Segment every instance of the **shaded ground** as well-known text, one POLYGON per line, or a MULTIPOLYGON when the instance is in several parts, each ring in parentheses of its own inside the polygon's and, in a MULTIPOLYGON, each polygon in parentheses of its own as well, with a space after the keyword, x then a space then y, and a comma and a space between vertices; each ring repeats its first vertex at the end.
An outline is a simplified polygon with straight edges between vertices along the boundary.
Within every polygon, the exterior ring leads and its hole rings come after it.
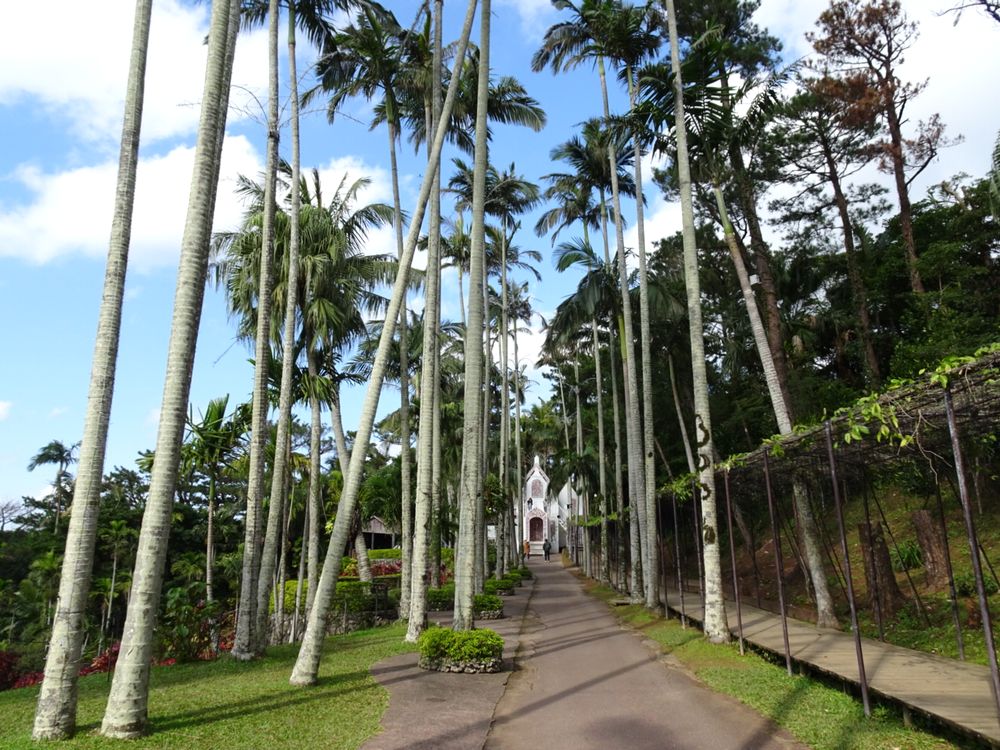
POLYGON ((504 634, 508 661, 517 648, 517 671, 494 675, 461 675, 426 672, 416 667, 416 654, 405 654, 382 662, 372 669, 375 679, 390 691, 390 706, 383 719, 384 732, 363 745, 365 750, 387 750, 407 748, 449 748, 503 750, 536 747, 576 749, 623 747, 638 750, 647 748, 776 749, 803 747, 767 720, 736 701, 708 690, 675 666, 666 665, 633 631, 621 629, 605 605, 584 594, 580 582, 557 562, 531 561, 536 576, 533 592, 526 586, 506 601, 507 620, 487 624, 504 634))

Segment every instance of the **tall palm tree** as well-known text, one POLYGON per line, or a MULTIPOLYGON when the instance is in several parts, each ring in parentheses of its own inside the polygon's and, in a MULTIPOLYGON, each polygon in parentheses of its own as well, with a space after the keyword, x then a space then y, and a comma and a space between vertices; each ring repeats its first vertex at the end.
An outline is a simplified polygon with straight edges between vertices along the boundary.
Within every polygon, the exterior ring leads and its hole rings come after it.
MULTIPOLYGON (((313 608, 310 612, 302 645, 289 682, 295 685, 306 685, 316 683, 328 610, 340 571, 341 557, 358 495, 365 451, 370 439, 396 321, 403 306, 409 269, 416 247, 425 208, 430 195, 434 179, 433 170, 428 170, 424 175, 396 279, 373 367, 354 443, 361 448, 352 451, 350 466, 340 501, 341 508, 335 521, 313 608)), ((456 59, 463 59, 475 14, 476 0, 470 0, 456 54, 456 59)), ((448 120, 455 98, 458 81, 452 80, 442 107, 441 122, 448 120)), ((444 140, 444 129, 438 122, 429 161, 434 162, 439 156, 444 140)))
POLYGON ((468 630, 473 627, 473 598, 476 588, 476 548, 477 507, 482 505, 482 473, 480 461, 484 451, 485 436, 481 432, 482 392, 480 386, 484 378, 482 341, 485 329, 484 312, 485 296, 480 285, 486 278, 485 257, 486 191, 488 165, 487 118, 490 49, 491 0, 483 0, 480 13, 481 32, 479 45, 480 59, 476 116, 473 178, 469 310, 465 341, 465 384, 466 394, 463 433, 463 469, 459 500, 459 534, 455 565, 455 596, 453 629, 468 630))
POLYGON ((68 486, 71 478, 68 472, 68 467, 77 461, 77 452, 81 443, 69 445, 57 440, 53 440, 41 448, 32 458, 27 467, 29 471, 33 471, 37 468, 47 465, 55 465, 57 468, 53 483, 52 497, 54 506, 53 519, 53 533, 58 534, 60 520, 63 510, 63 499, 68 493, 68 486))
POLYGON ((714 480, 714 453, 705 358, 699 275, 684 106, 683 85, 679 52, 677 45, 678 35, 674 0, 664 0, 667 18, 675 98, 675 134, 677 149, 677 165, 682 211, 682 234, 694 391, 698 476, 702 513, 700 532, 704 562, 705 589, 704 608, 704 633, 713 642, 727 642, 730 638, 723 594, 714 480))
POLYGON ((106 737, 127 738, 140 736, 147 727, 148 681, 171 519, 197 334, 204 292, 214 200, 218 179, 222 139, 238 24, 239 0, 214 0, 212 12, 204 92, 195 153, 194 171, 182 245, 163 396, 151 483, 141 529, 132 586, 120 656, 116 668, 101 731, 106 737))

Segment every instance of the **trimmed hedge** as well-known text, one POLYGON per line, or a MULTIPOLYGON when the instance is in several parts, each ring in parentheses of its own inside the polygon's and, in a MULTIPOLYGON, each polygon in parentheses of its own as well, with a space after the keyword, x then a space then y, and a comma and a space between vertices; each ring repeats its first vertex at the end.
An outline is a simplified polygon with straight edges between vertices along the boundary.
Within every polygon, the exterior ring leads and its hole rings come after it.
POLYGON ((490 594, 479 594, 474 596, 473 603, 473 612, 474 618, 487 620, 492 619, 501 619, 504 615, 504 604, 502 598, 498 596, 490 594))
MULTIPOLYGON (((371 594, 369 584, 348 576, 341 576, 338 580, 336 591, 330 607, 330 612, 342 612, 346 600, 348 612, 364 612, 371 611, 376 609, 375 597, 371 594)), ((284 602, 284 611, 286 615, 294 613, 295 595, 297 580, 290 580, 285 583, 284 602)), ((390 588, 399 588, 400 575, 376 577, 374 582, 384 584, 390 588)), ((304 608, 308 586, 308 582, 304 580, 302 584, 301 604, 304 608)), ((269 613, 273 614, 275 610, 273 595, 269 602, 269 613)), ((378 609, 385 610, 388 604, 384 600, 379 603, 378 609)))
POLYGON ((517 569, 523 580, 529 580, 533 579, 533 573, 527 566, 523 566, 517 569))
POLYGON ((427 588, 427 607, 429 611, 445 611, 450 610, 454 607, 455 588, 454 583, 448 583, 439 588, 427 588))
POLYGON ((484 588, 484 592, 488 594, 499 595, 509 595, 513 594, 516 584, 509 579, 498 579, 490 578, 485 581, 484 588))
POLYGON ((425 630, 421 635, 418 642, 420 653, 419 663, 422 668, 437 671, 475 673, 500 671, 504 644, 503 638, 494 631, 486 629, 458 631, 440 627, 432 627, 425 630))

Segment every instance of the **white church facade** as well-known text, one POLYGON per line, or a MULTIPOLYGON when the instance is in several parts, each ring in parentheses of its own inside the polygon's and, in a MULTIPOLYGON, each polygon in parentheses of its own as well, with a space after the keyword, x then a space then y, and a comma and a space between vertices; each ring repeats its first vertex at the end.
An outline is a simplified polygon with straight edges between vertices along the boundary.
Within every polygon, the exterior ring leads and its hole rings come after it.
MULTIPOLYGON (((550 479, 541 466, 539 458, 536 454, 533 466, 525 478, 517 522, 522 524, 523 539, 530 541, 531 555, 541 555, 543 543, 547 539, 551 542, 553 551, 557 551, 569 545, 569 529, 568 520, 579 502, 578 496, 567 484, 557 493, 550 493, 550 479)), ((579 508, 574 511, 579 514, 579 508)))

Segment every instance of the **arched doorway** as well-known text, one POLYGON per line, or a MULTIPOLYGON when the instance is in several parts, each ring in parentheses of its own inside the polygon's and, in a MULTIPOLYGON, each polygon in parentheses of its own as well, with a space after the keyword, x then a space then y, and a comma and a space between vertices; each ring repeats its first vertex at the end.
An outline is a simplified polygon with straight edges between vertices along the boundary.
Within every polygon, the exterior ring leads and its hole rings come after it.
POLYGON ((544 535, 544 523, 542 517, 534 517, 529 519, 529 537, 530 541, 537 542, 543 541, 544 535))

